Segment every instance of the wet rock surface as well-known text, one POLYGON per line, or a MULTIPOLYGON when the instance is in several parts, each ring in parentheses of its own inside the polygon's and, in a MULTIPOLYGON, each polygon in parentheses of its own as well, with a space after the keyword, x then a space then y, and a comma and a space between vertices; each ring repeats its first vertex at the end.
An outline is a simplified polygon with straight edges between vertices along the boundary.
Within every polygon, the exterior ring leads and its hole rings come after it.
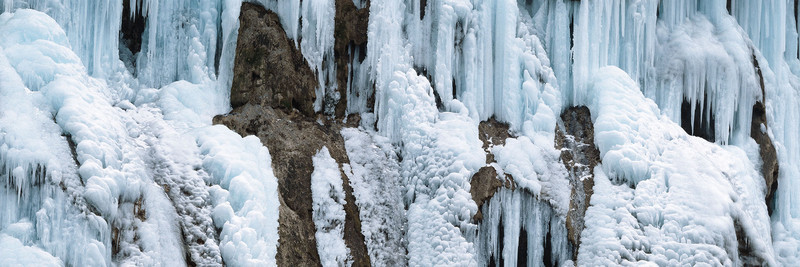
POLYGON ((779 167, 776 150, 767 132, 767 123, 766 108, 763 104, 765 101, 764 78, 759 63, 754 53, 752 59, 756 73, 759 78, 759 83, 762 95, 762 100, 754 104, 752 112, 751 131, 751 136, 759 146, 759 152, 762 162, 762 174, 765 180, 766 187, 767 191, 765 195, 765 200, 768 210, 768 212, 771 216, 774 206, 773 200, 774 194, 778 187, 778 183, 779 167))
POLYGON ((295 108, 301 111, 304 115, 313 116, 314 112, 315 89, 318 85, 317 79, 299 50, 295 46, 293 41, 288 38, 276 14, 259 5, 248 3, 243 3, 241 9, 239 34, 237 43, 231 90, 231 104, 234 109, 247 103, 258 105, 289 108, 295 108))
POLYGON ((576 258, 580 242, 581 233, 584 228, 584 217, 586 210, 589 206, 594 184, 594 167, 601 161, 599 151, 594 144, 594 130, 589 109, 584 106, 567 108, 561 115, 564 126, 564 130, 556 128, 556 148, 561 150, 561 160, 568 171, 571 187, 570 206, 566 220, 568 235, 568 239, 573 246, 573 254, 576 258))
POLYGON ((774 194, 778 187, 779 164, 778 163, 776 150, 770 138, 767 133, 767 128, 766 113, 764 105, 760 102, 757 102, 753 107, 753 117, 751 125, 751 136, 759 146, 759 153, 761 157, 762 163, 761 171, 765 181, 767 190, 765 198, 769 214, 771 215, 774 207, 773 200, 774 194))

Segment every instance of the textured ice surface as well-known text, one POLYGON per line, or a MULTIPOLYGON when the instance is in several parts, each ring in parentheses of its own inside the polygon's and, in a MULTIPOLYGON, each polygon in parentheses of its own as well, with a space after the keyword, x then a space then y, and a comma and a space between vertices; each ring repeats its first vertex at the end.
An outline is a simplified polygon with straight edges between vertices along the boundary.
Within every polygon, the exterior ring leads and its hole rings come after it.
MULTIPOLYGON (((335 85, 333 55, 335 0, 290 1, 254 0, 278 14, 285 31, 318 75, 317 110, 329 112, 328 100, 347 99, 347 111, 362 114, 362 130, 343 130, 350 163, 341 167, 352 183, 371 260, 378 265, 471 265, 487 263, 492 254, 513 265, 522 231, 528 233, 528 263, 539 263, 548 255, 536 242, 551 242, 550 262, 567 263, 562 217, 569 204, 569 189, 552 143, 558 113, 567 106, 589 105, 603 162, 596 170, 597 181, 577 264, 598 265, 619 263, 692 264, 793 264, 800 260, 800 199, 792 195, 800 189, 800 126, 797 4, 792 1, 605 0, 601 1, 372 0, 370 6, 367 47, 364 61, 350 63, 348 85, 335 85), (516 137, 492 149, 498 169, 515 177, 515 186, 528 193, 503 191, 487 204, 486 221, 478 226, 470 220, 478 208, 469 196, 470 177, 485 164, 476 125, 490 116, 509 124, 516 137), (765 101, 768 124, 761 127, 774 142, 781 167, 772 218, 766 216, 757 148, 748 134, 755 101, 765 101), (679 127, 684 100, 690 104, 689 117, 714 122, 715 145, 690 136, 679 127), (349 95, 336 95, 338 86, 347 86, 349 95), (502 241, 494 232, 502 226, 505 236, 502 241), (374 92, 375 109, 366 104, 374 92)), ((243 138, 220 126, 210 127, 211 117, 227 111, 241 0, 161 1, 5 0, 0 7, 0 87, 0 228, 3 250, 57 264, 82 266, 124 264, 185 264, 184 256, 200 264, 274 265, 277 244, 277 182, 271 170, 269 153, 254 136, 243 138), (146 20, 140 53, 125 56, 137 66, 128 70, 120 58, 120 18, 138 13, 146 20), (122 14, 123 1, 129 1, 132 14, 122 14)), ((366 8, 366 1, 353 0, 358 8, 366 8)))
POLYGON ((313 220, 317 231, 315 235, 322 266, 348 266, 352 264, 349 254, 349 250, 346 246, 344 240, 345 213, 344 204, 346 204, 344 191, 342 183, 342 176, 339 166, 329 153, 327 147, 323 147, 312 159, 314 167, 311 177, 311 185, 313 208, 313 220))
MULTIPOLYGON (((120 264, 149 265, 157 264, 184 265, 188 259, 197 264, 218 265, 225 259, 228 264, 274 264, 277 242, 277 182, 271 170, 269 154, 255 137, 244 139, 223 127, 206 127, 219 107, 216 80, 206 72, 206 61, 193 59, 196 54, 188 56, 186 79, 158 89, 145 88, 134 93, 128 86, 138 86, 136 81, 105 80, 105 75, 94 72, 92 77, 84 66, 85 59, 73 52, 74 43, 69 41, 75 32, 62 30, 58 23, 65 23, 38 11, 19 9, 14 12, 0 15, 0 74, 3 78, 0 112, 0 144, 2 179, 0 230, 10 233, 25 243, 18 250, 33 255, 51 255, 59 258, 62 264, 88 266, 120 264), (29 231, 20 231, 27 222, 36 226, 29 231), (217 230, 221 231, 217 246, 217 230)), ((204 50, 201 42, 191 42, 196 51, 204 50)), ((46 9, 53 14, 58 9, 46 9)))
MULTIPOLYGON (((136 263, 182 261, 181 257, 160 257, 167 254, 182 255, 176 226, 172 217, 171 206, 165 196, 153 190, 156 186, 146 172, 138 152, 140 148, 127 133, 124 122, 127 118, 122 110, 112 107, 108 102, 109 95, 103 94, 106 84, 102 81, 89 77, 78 58, 69 48, 65 34, 55 22, 44 14, 36 11, 21 10, 16 13, 4 13, 0 18, 0 31, 6 37, 1 45, 7 56, 10 50, 15 57, 9 58, 9 62, 29 88, 38 84, 36 95, 40 97, 39 108, 51 113, 46 119, 37 121, 46 125, 52 118, 74 144, 74 161, 80 165, 76 172, 69 175, 80 175, 80 184, 86 188, 80 194, 90 208, 103 219, 86 216, 100 232, 95 238, 102 242, 86 244, 90 257, 67 258, 75 263, 96 264, 109 261, 112 246, 108 226, 126 235, 115 241, 121 254, 126 256, 124 261, 136 263), (148 210, 148 215, 134 219, 133 211, 136 205, 148 210), (38 62, 50 67, 41 69, 26 67, 38 62), (134 234, 139 236, 138 244, 134 247, 130 243, 134 234)), ((72 249, 64 235, 55 233, 51 241, 48 227, 46 231, 38 232, 38 239, 56 243, 45 247, 60 254, 72 249)), ((42 225, 55 224, 57 214, 48 214, 46 208, 35 213, 43 221, 42 225)), ((46 199, 33 199, 20 206, 64 203, 46 199)), ((56 210, 64 207, 51 207, 56 210)))
MULTIPOLYGON (((303 2, 301 7, 302 25, 302 32, 301 49, 304 57, 313 71, 317 74, 319 87, 316 91, 315 110, 320 112, 322 109, 323 100, 327 98, 338 100, 340 96, 336 90, 336 67, 333 50, 334 46, 334 23, 335 13, 334 0, 312 0, 303 2)), ((332 113, 331 107, 325 107, 326 114, 332 113)))
POLYGON ((0 260, 4 265, 11 266, 62 266, 63 262, 57 258, 36 247, 25 246, 20 240, 12 236, 0 233, 0 260))
POLYGON ((276 179, 272 171, 271 158, 267 149, 261 145, 260 140, 253 135, 243 138, 223 126, 212 126, 196 130, 195 134, 203 157, 202 166, 210 175, 210 180, 205 182, 213 185, 209 190, 214 207, 212 217, 217 228, 221 229, 220 236, 220 248, 224 261, 230 265, 275 265, 278 241, 278 210, 279 204, 276 179))
POLYGON ((606 67, 597 71, 587 91, 585 102, 591 110, 595 127, 595 139, 604 164, 595 169, 595 191, 586 214, 586 228, 583 232, 578 264, 595 265, 622 264, 645 261, 663 265, 707 264, 716 265, 738 265, 746 263, 747 257, 757 257, 756 264, 775 264, 770 238, 770 222, 763 199, 764 191, 762 179, 742 149, 731 146, 718 146, 689 135, 660 112, 652 100, 644 98, 637 86, 623 71, 615 67, 606 67), (749 240, 746 245, 738 243, 739 239, 749 240), (613 185, 613 180, 623 185, 613 185))
POLYGON ((341 131, 350 163, 343 165, 343 169, 351 184, 356 203, 359 208, 362 232, 365 238, 367 248, 369 252, 371 263, 377 266, 404 265, 408 263, 405 255, 396 251, 403 251, 406 231, 406 212, 404 208, 400 170, 394 148, 387 138, 380 136, 373 132, 365 132, 351 128, 346 128, 341 131))

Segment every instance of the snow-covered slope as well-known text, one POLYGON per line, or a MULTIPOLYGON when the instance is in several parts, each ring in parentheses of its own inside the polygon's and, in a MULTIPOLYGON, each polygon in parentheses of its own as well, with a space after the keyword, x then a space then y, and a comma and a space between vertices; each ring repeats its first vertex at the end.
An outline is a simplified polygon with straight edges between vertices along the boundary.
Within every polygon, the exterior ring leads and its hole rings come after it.
POLYGON ((247 78, 261 86, 263 77, 234 74, 242 0, 157 1, 153 0, 8 0, 0 2, 0 193, 0 263, 63 266, 159 265, 252 266, 288 264, 278 245, 291 243, 278 220, 297 215, 283 205, 302 198, 310 203, 313 247, 299 248, 325 266, 358 264, 432 266, 525 265, 793 265, 800 261, 800 173, 800 37, 798 1, 648 0, 434 0, 247 0, 275 13, 295 55, 250 55, 247 60, 260 61, 259 57, 294 58, 314 76, 313 105, 316 116, 296 113, 294 100, 271 107, 248 101, 248 113, 259 108, 280 109, 251 116, 289 116, 258 121, 263 125, 212 125, 214 115, 244 112, 230 107, 233 79, 247 78), (317 122, 332 141, 308 156, 308 178, 273 162, 273 155, 284 156, 260 135, 267 121, 294 120, 317 122), (575 171, 564 156, 580 152, 557 149, 561 142, 585 137, 560 134, 566 123, 559 114, 576 105, 588 107, 594 145, 599 153, 595 169, 585 167, 578 181, 587 179, 585 218, 567 218, 575 208, 575 171), (478 125, 492 119, 508 125, 507 140, 492 140, 478 125), (310 180, 309 196, 285 189, 286 179, 310 180), (473 177, 486 168, 496 171, 492 187, 475 186, 473 177), (352 242, 360 242, 368 253, 358 254, 352 242))

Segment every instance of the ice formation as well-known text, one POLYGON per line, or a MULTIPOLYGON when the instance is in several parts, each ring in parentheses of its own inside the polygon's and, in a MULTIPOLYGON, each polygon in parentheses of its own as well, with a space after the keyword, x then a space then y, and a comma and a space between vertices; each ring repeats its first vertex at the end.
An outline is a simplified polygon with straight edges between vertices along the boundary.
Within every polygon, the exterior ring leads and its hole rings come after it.
POLYGON ((345 195, 342 183, 342 177, 338 164, 331 156, 326 146, 324 147, 312 158, 314 166, 314 171, 311 175, 311 183, 313 206, 313 215, 314 223, 317 229, 316 235, 317 245, 320 256, 320 261, 323 266, 348 266, 352 264, 349 254, 349 251, 345 245, 343 231, 346 213, 343 206, 345 203, 345 195))
MULTIPOLYGON (((601 265, 653 263, 657 265, 793 265, 800 261, 800 199, 792 194, 800 189, 800 109, 797 105, 800 85, 800 27, 797 1, 681 0, 516 1, 512 0, 352 0, 357 9, 369 8, 366 49, 352 48, 349 56, 335 53, 337 0, 252 0, 278 14, 284 30, 317 77, 315 111, 331 118, 336 101, 347 100, 347 113, 361 115, 360 127, 341 130, 349 162, 335 162, 326 148, 314 157, 312 180, 317 247, 323 265, 343 265, 351 260, 342 235, 345 214, 343 180, 350 180, 369 257, 373 265, 538 265, 561 264, 601 265), (579 248, 568 242, 565 218, 570 208, 569 170, 562 165, 554 141, 561 111, 573 106, 588 106, 602 163, 593 170, 595 185, 579 248), (756 127, 774 143, 780 170, 774 199, 764 200, 772 188, 765 186, 758 144, 750 137, 755 103, 765 105, 767 124, 756 127), (470 194, 472 175, 487 165, 514 179, 479 208, 470 194), (477 125, 491 117, 509 125, 512 137, 486 151, 482 148, 477 125), (337 70, 336 57, 349 57, 346 70, 337 70), (347 84, 337 84, 337 71, 347 72, 347 84), (480 209, 484 219, 473 219, 480 209)), ((255 136, 242 137, 223 126, 211 126, 212 116, 228 112, 241 0, 160 1, 148 0, 7 0, 0 2, 0 134, 0 262, 23 265, 82 266, 125 265, 277 265, 279 198, 269 150, 255 136), (140 24, 139 40, 130 40, 123 21, 140 24)))
POLYGON ((342 129, 346 149, 350 163, 343 166, 343 170, 350 180, 357 205, 360 211, 363 232, 372 263, 377 266, 406 265, 407 261, 406 256, 395 252, 404 250, 406 218, 403 203, 402 185, 400 179, 400 168, 390 142, 384 137, 367 133, 351 128, 342 129))
POLYGON ((770 242, 769 219, 763 199, 765 189, 760 177, 744 150, 733 146, 717 146, 689 135, 661 114, 652 100, 644 98, 634 82, 622 71, 615 67, 605 67, 596 72, 585 100, 590 109, 596 112, 594 118, 596 141, 604 164, 596 170, 595 194, 586 216, 587 226, 577 264, 616 264, 628 262, 647 261, 663 265, 679 265, 705 262, 716 265, 775 264, 770 242), (614 180, 635 185, 630 187, 613 185, 614 180), (620 133, 620 125, 637 130, 620 133), (738 239, 749 240, 747 245, 738 243, 738 239), (622 238, 613 232, 622 232, 622 238))

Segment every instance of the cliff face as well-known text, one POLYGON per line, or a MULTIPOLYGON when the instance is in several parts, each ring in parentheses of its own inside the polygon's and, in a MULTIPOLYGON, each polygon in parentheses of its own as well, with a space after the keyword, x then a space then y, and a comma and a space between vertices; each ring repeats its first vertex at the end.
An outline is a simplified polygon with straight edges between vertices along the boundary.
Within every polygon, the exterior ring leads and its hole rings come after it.
POLYGON ((316 98, 314 91, 318 85, 316 78, 300 52, 295 46, 294 42, 288 38, 277 15, 256 4, 242 3, 239 33, 233 70, 234 75, 231 90, 231 104, 233 108, 249 103, 258 105, 280 107, 287 109, 296 109, 308 116, 313 116, 314 112, 313 104, 316 98))
POLYGON ((0 0, 0 207, 0 265, 135 266, 169 265, 180 266, 344 266, 629 265, 646 263, 660 265, 791 266, 800 261, 800 164, 800 54, 798 22, 800 1, 622 0, 586 1, 543 0, 505 1, 444 0, 208 0, 186 1, 116 0, 0 0))
MULTIPOLYGON (((321 265, 315 236, 316 230, 312 216, 311 174, 314 169, 311 158, 325 146, 339 165, 346 196, 344 238, 354 266, 369 266, 370 262, 361 228, 358 212, 348 178, 340 168, 349 162, 340 131, 345 124, 332 120, 321 123, 326 118, 315 115, 313 108, 315 97, 316 78, 300 52, 287 37, 276 14, 259 5, 244 3, 241 10, 239 36, 237 45, 233 84, 231 91, 231 102, 234 109, 228 114, 215 117, 214 124, 222 124, 243 136, 256 135, 270 151, 274 173, 278 179, 280 204, 279 231, 279 242, 277 260, 278 266, 290 266, 321 265)), ((359 125, 357 117, 352 117, 350 127, 359 125)))
POLYGON ((561 150, 560 159, 570 174, 569 178, 572 188, 570 194, 570 208, 567 214, 566 222, 568 231, 568 238, 574 249, 573 256, 577 257, 580 244, 581 233, 585 227, 584 219, 586 211, 589 207, 594 185, 594 168, 601 163, 600 154, 594 144, 594 129, 591 119, 591 114, 588 108, 583 106, 569 108, 560 115, 564 126, 564 130, 557 129, 556 138, 556 147, 561 150))
MULTIPOLYGON (((314 169, 311 158, 323 147, 327 147, 339 165, 346 197, 344 239, 354 264, 358 266, 369 265, 370 261, 353 190, 344 168, 349 162, 341 132, 342 128, 350 127, 369 132, 377 130, 376 120, 361 124, 359 114, 347 116, 348 96, 374 92, 352 85, 359 69, 355 66, 367 62, 367 28, 371 14, 369 0, 359 9, 351 0, 336 0, 335 5, 333 59, 335 68, 336 99, 315 94, 319 86, 317 73, 309 67, 301 51, 287 35, 278 16, 259 5, 246 3, 242 5, 231 96, 232 111, 228 114, 215 117, 214 124, 221 124, 240 134, 257 136, 271 153, 280 193, 280 244, 277 257, 279 265, 320 264, 320 259, 312 216, 311 174, 314 169), (314 101, 323 97, 321 110, 314 111, 314 101)), ((569 259, 577 261, 586 224, 585 217, 592 204, 595 182, 595 167, 601 166, 602 158, 597 145, 591 110, 585 106, 566 107, 556 120, 554 148, 559 151, 558 161, 563 167, 568 186, 563 188, 546 183, 539 193, 529 188, 528 176, 517 182, 512 174, 518 166, 509 163, 507 158, 498 163, 492 150, 496 146, 507 151, 506 139, 518 145, 523 131, 493 117, 478 123, 478 138, 482 141, 487 163, 469 178, 471 200, 479 207, 472 217, 473 226, 460 226, 462 230, 478 227, 473 242, 498 241, 493 245, 478 244, 478 255, 489 256, 477 262, 495 263, 507 261, 514 256, 502 256, 505 239, 519 240, 513 249, 517 251, 516 259, 519 263, 535 259, 546 265, 569 259), (507 202, 519 199, 536 208, 541 220, 551 220, 551 225, 540 229, 542 236, 527 238, 529 228, 508 232, 505 216, 517 216, 518 211, 507 202), (559 195, 567 195, 568 204, 558 202, 559 195), (543 247, 542 254, 532 247, 543 247)), ((761 100, 753 108, 751 135, 758 145, 762 162, 761 171, 767 186, 766 202, 771 213, 773 195, 776 189, 778 168, 775 149, 766 130, 766 110, 761 100)), ((680 126, 688 133, 714 143, 717 133, 714 110, 699 109, 714 100, 703 94, 702 99, 680 101, 680 126)), ((453 79, 451 94, 444 98, 435 87, 432 93, 440 112, 446 111, 448 98, 456 100, 467 85, 453 79)), ((422 1, 415 12, 422 24, 435 20, 425 12, 445 12, 422 1)), ((413 59, 425 73, 426 79, 433 80, 442 78, 428 72, 432 59, 413 59)), ((747 235, 738 218, 735 222, 738 242, 746 245, 747 235)), ((740 245, 740 261, 755 257, 749 247, 740 245)), ((534 72, 543 87, 549 82, 545 71, 534 72)), ((366 106, 371 112, 376 104, 374 95, 369 95, 366 106)), ((609 177, 616 186, 623 186, 625 178, 609 177)), ((465 37, 457 32, 453 36, 458 47, 465 37)), ((763 76, 753 55, 755 67, 763 88, 763 76)), ((637 182, 626 181, 634 191, 637 182)), ((461 21, 455 21, 455 27, 464 27, 461 21)), ((463 56, 461 50, 455 50, 455 56, 463 56)), ((402 157, 397 159, 399 164, 406 164, 402 157)), ((440 28, 432 33, 448 32, 440 28)), ((370 121, 375 114, 366 113, 370 121)))

